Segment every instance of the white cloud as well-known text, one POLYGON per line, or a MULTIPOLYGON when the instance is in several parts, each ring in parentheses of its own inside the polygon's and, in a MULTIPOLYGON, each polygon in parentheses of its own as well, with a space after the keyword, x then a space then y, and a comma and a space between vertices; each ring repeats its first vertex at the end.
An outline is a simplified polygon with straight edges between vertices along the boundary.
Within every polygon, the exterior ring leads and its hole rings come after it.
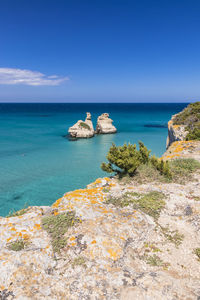
POLYGON ((48 76, 44 74, 37 71, 25 70, 21 69, 9 68, 0 68, 0 84, 14 85, 21 84, 33 86, 44 86, 42 85, 56 86, 65 81, 70 79, 67 77, 60 77, 56 75, 54 75, 48 76))

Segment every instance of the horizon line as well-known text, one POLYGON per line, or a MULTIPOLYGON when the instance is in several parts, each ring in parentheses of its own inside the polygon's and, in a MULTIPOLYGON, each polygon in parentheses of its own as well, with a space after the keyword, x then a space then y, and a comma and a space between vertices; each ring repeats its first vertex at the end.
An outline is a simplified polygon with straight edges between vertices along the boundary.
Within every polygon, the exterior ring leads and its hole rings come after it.
POLYGON ((188 101, 190 102, 183 101, 185 102, 0 102, 0 104, 178 104, 185 103, 200 102, 198 101, 188 101))

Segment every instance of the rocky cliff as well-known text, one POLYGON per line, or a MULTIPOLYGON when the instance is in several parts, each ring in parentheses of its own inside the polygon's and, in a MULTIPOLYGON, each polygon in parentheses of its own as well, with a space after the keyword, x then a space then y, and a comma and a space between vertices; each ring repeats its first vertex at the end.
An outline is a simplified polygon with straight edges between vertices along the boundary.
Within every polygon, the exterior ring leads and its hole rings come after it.
MULTIPOLYGON (((72 299, 77 300, 88 299, 157 300, 194 300, 200 299, 199 280, 200 268, 200 168, 195 168, 189 177, 184 178, 182 173, 180 180, 171 182, 159 180, 149 174, 148 180, 138 179, 118 180, 114 178, 101 178, 92 183, 85 188, 66 193, 51 206, 31 207, 22 210, 7 218, 0 218, 0 299, 72 299)), ((163 156, 164 159, 185 158, 195 159, 200 162, 200 141, 175 141, 163 156)))
POLYGON ((188 105, 184 110, 177 114, 173 116, 172 117, 168 124, 168 129, 167 148, 175 141, 194 140, 200 140, 200 102, 196 102, 188 105))
POLYGON ((176 125, 174 124, 174 120, 177 115, 174 115, 170 121, 168 123, 168 130, 167 145, 166 143, 167 149, 173 142, 177 141, 181 141, 185 140, 186 137, 188 132, 185 125, 176 125))

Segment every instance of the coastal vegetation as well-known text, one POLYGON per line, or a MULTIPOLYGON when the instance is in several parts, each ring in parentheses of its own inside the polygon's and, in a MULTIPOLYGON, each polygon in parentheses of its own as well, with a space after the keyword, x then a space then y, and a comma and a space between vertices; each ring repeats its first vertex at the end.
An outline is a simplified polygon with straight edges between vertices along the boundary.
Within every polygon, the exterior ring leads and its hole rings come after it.
POLYGON ((136 145, 129 144, 125 144, 122 146, 117 146, 113 143, 108 152, 107 157, 108 163, 102 163, 101 166, 102 170, 111 173, 115 173, 122 177, 126 175, 133 176, 135 175, 137 170, 139 166, 144 165, 151 165, 161 173, 159 174, 166 176, 167 178, 171 178, 171 174, 168 161, 164 161, 154 156, 150 156, 150 152, 147 148, 142 142, 139 142, 139 149, 138 151, 136 145))
POLYGON ((79 126, 84 128, 88 130, 90 130, 90 126, 84 122, 80 122, 79 126))
POLYGON ((17 240, 13 242, 12 242, 8 245, 8 249, 14 251, 19 251, 25 248, 25 243, 22 239, 18 239, 20 240, 17 240))
POLYGON ((170 227, 166 227, 159 225, 161 224, 157 224, 162 233, 167 240, 172 243, 177 247, 181 244, 184 238, 184 235, 178 232, 178 230, 172 230, 172 231, 168 228, 170 227))
POLYGON ((75 214, 72 210, 71 212, 66 212, 68 213, 54 215, 43 217, 42 221, 42 225, 45 230, 47 231, 51 238, 52 245, 54 252, 60 252, 61 249, 64 248, 67 242, 65 235, 69 228, 79 221, 75 216, 75 214))
POLYGON ((72 267, 75 268, 77 266, 83 266, 85 269, 87 267, 86 263, 86 259, 82 256, 77 256, 79 257, 76 257, 72 263, 72 267))
POLYGON ((200 169, 200 162, 199 162, 196 160, 191 158, 183 159, 184 158, 180 159, 171 160, 169 164, 171 173, 172 175, 173 181, 180 183, 183 183, 187 181, 188 180, 192 180, 192 176, 195 171, 199 169, 200 169))
POLYGON ((6 216, 7 218, 12 217, 21 216, 27 212, 28 212, 29 208, 27 203, 25 203, 23 208, 17 211, 14 210, 10 211, 8 215, 6 216))
POLYGON ((200 248, 196 248, 194 251, 194 252, 200 262, 200 248))
POLYGON ((200 140, 200 102, 196 102, 188 105, 183 111, 176 115, 174 119, 173 120, 173 124, 176 125, 185 125, 188 132, 187 137, 186 135, 186 140, 200 140))
POLYGON ((111 197, 105 202, 108 204, 112 204, 120 207, 131 206, 135 209, 139 209, 143 212, 149 215, 155 219, 156 220, 159 218, 161 210, 163 209, 165 205, 165 201, 164 200, 165 196, 162 192, 152 191, 146 194, 140 193, 142 194, 128 192, 123 195, 124 196, 118 197, 111 197))
POLYGON ((196 160, 192 158, 178 158, 173 160, 167 161, 160 159, 155 156, 150 156, 151 151, 146 148, 142 142, 139 142, 139 150, 137 150, 136 145, 126 144, 122 146, 117 146, 113 143, 107 155, 108 163, 102 163, 101 166, 102 170, 111 173, 115 173, 120 180, 125 181, 134 181, 139 183, 156 181, 163 182, 172 182, 183 183, 188 180, 192 180, 194 174, 200 167, 200 163, 196 160))

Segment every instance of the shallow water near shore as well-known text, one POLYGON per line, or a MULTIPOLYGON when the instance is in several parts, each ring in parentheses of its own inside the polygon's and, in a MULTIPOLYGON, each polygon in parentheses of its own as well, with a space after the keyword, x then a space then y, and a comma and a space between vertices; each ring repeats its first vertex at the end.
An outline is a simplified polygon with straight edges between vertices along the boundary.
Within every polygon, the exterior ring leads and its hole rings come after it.
POLYGON ((0 104, 0 215, 5 216, 12 210, 17 210, 23 207, 26 202, 29 205, 50 205, 58 198, 68 191, 84 187, 95 179, 106 175, 100 168, 101 161, 105 161, 106 154, 113 141, 119 146, 126 142, 136 143, 140 140, 158 156, 162 155, 165 149, 167 134, 167 129, 166 125, 172 115, 182 110, 187 104, 180 103, 178 104, 0 104), (70 141, 64 137, 67 133, 67 129, 71 126, 79 119, 84 120, 86 111, 91 112, 93 121, 95 127, 97 116, 104 112, 108 112, 118 130, 118 134, 100 135, 93 137, 95 138, 70 141))

